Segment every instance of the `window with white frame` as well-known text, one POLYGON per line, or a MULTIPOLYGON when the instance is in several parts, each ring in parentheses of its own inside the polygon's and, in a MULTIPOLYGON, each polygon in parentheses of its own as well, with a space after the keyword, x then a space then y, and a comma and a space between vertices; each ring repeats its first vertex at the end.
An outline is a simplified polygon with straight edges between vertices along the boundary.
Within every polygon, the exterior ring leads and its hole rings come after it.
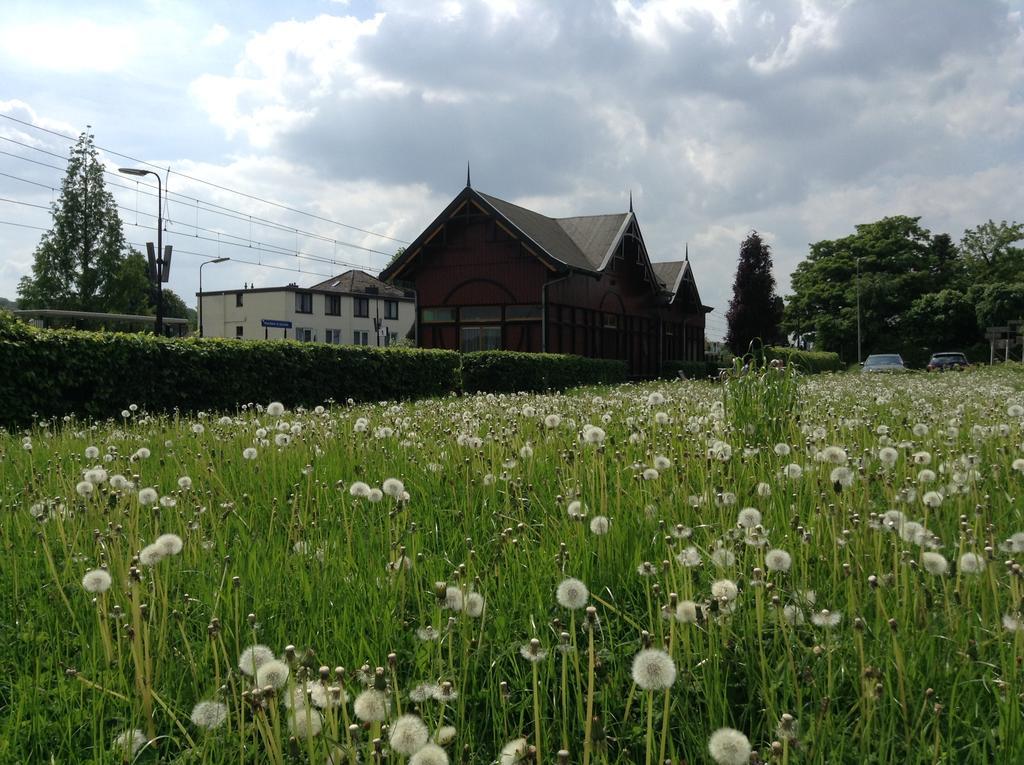
POLYGON ((341 344, 342 340, 341 329, 327 329, 325 332, 325 342, 328 344, 341 344))
POLYGON ((369 342, 368 340, 369 336, 368 331, 364 330, 353 330, 353 344, 358 345, 368 346, 369 342))
POLYGON ((296 327, 295 330, 295 339, 304 342, 312 342, 314 339, 314 333, 312 328, 296 327))

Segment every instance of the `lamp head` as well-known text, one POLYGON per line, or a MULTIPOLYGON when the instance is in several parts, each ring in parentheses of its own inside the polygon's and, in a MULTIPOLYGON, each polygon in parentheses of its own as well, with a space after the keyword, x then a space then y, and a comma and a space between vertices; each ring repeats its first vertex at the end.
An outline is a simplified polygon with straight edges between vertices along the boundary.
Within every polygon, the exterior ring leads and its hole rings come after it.
POLYGON ((151 172, 147 170, 135 168, 119 168, 119 172, 125 174, 135 176, 143 176, 151 172))

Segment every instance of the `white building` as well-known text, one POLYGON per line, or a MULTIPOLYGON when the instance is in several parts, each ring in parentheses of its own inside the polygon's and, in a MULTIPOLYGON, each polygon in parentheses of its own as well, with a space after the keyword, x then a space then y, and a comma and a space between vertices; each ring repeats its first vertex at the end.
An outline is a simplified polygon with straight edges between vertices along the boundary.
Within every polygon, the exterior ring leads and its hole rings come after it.
POLYGON ((197 293, 201 331, 204 336, 246 339, 296 339, 302 341, 381 346, 392 344, 401 338, 412 337, 416 308, 415 293, 386 284, 361 270, 351 270, 307 288, 300 288, 294 283, 283 287, 257 288, 197 293))

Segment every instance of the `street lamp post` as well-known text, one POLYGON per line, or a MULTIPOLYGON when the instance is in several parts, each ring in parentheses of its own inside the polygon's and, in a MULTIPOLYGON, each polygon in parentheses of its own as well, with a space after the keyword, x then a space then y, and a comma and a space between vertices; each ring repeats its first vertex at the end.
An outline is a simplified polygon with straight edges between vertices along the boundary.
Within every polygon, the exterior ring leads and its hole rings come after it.
POLYGON ((157 179, 158 187, 158 211, 156 261, 156 273, 154 274, 156 282, 156 304, 155 333, 159 336, 163 336, 163 295, 162 291, 163 273, 162 220, 162 182, 159 174, 151 170, 135 168, 119 168, 120 173, 140 177, 147 175, 152 175, 157 179))
POLYGON ((230 257, 221 257, 206 261, 200 264, 199 269, 199 298, 198 311, 199 333, 200 338, 204 336, 203 313, 203 300, 202 277, 202 270, 205 265, 220 263, 230 261, 230 257))

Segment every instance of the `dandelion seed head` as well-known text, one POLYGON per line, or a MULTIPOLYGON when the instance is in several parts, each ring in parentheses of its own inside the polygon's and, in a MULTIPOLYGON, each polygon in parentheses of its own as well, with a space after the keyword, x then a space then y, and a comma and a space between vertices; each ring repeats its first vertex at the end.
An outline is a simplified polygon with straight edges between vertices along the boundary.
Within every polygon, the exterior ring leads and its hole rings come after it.
POLYGON ((446 745, 455 739, 457 732, 456 727, 448 725, 439 727, 434 736, 435 742, 442 746, 446 745))
POLYGON ((565 578, 558 586, 556 590, 556 599, 559 605, 570 610, 578 610, 586 607, 589 599, 589 592, 587 587, 581 580, 574 578, 565 578))
POLYGON ((926 551, 922 553, 921 560, 922 567, 930 574, 937 576, 945 575, 949 569, 949 564, 945 557, 939 553, 930 551, 926 551))
POLYGON ((647 481, 651 481, 655 480, 659 478, 659 471, 654 468, 647 468, 642 472, 642 476, 643 480, 647 481))
POLYGON ((272 417, 278 417, 284 414, 285 408, 281 402, 275 401, 267 405, 265 412, 272 417))
POLYGON ((682 600, 677 603, 675 617, 677 622, 685 624, 693 624, 699 622, 699 616, 697 604, 691 600, 682 600))
POLYGON ((730 728, 720 728, 711 735, 708 742, 708 751, 717 765, 748 765, 752 752, 752 747, 747 737, 740 731, 730 728))
POLYGON ((477 592, 468 592, 465 597, 465 605, 464 612, 471 618, 479 618, 483 613, 485 601, 482 595, 477 592))
POLYGON ((128 759, 133 759, 138 753, 141 748, 147 744, 148 740, 144 733, 140 730, 135 730, 125 731, 119 734, 114 738, 113 745, 115 749, 125 754, 128 759))
POLYGON ((248 447, 243 450, 242 457, 246 460, 255 460, 258 455, 257 449, 253 447, 248 447))
POLYGON ((841 612, 830 611, 825 609, 811 613, 811 622, 816 626, 826 628, 832 628, 836 626, 840 623, 842 616, 841 612))
POLYGON ((509 742, 503 747, 499 756, 499 765, 525 765, 528 757, 528 744, 526 738, 518 738, 509 742))
POLYGON ((439 745, 432 743, 427 743, 410 757, 409 761, 409 765, 449 765, 449 758, 446 752, 439 745))
POLYGON ((167 533, 161 535, 155 540, 153 544, 160 548, 165 556, 175 555, 181 552, 183 548, 183 541, 180 536, 172 533, 167 533))
POLYGON ((966 552, 960 556, 958 565, 961 572, 968 574, 977 574, 982 572, 986 566, 985 558, 978 554, 971 552, 966 552))
POLYGON ((238 665, 239 669, 245 674, 251 677, 255 675, 258 668, 270 661, 274 660, 275 656, 273 652, 268 646, 257 644, 248 647, 243 650, 239 658, 238 665))
POLYGON ((84 451, 84 456, 89 460, 94 460, 99 457, 100 451, 96 446, 88 446, 84 451))
POLYGON ((887 468, 891 468, 896 464, 898 457, 898 453, 896 449, 889 446, 879 449, 878 456, 881 463, 887 468))
POLYGON ((548 414, 544 419, 544 423, 546 428, 551 429, 555 429, 560 425, 561 421, 561 417, 557 414, 548 414))
POLYGON ((681 551, 676 557, 677 561, 682 565, 686 567, 695 567, 701 565, 702 561, 700 553, 696 547, 692 546, 688 546, 681 551))
POLYGON ((854 472, 849 468, 844 466, 840 466, 833 469, 830 473, 830 481, 834 484, 838 484, 843 487, 849 487, 853 485, 855 476, 854 472))
POLYGON ((82 480, 76 484, 75 490, 78 495, 85 498, 89 497, 95 492, 95 484, 87 480, 82 480))
POLYGON ((669 688, 674 684, 676 677, 676 667, 668 653, 659 649, 650 648, 642 650, 634 657, 631 670, 633 680, 640 689, 645 691, 662 690, 669 688))
POLYGON ((788 572, 792 563, 792 559, 789 553, 784 550, 778 549, 772 549, 765 553, 765 566, 768 571, 777 572, 788 572))
POLYGON ((256 669, 255 677, 258 685, 263 686, 269 685, 275 688, 281 688, 287 682, 290 672, 289 666, 282 661, 276 659, 272 659, 259 665, 256 669))
POLYGON ((425 723, 418 715, 404 714, 396 719, 391 725, 389 740, 392 749, 400 754, 411 755, 423 748, 429 742, 429 732, 425 723))
POLYGON ((373 689, 368 689, 359 694, 354 701, 354 712, 359 719, 365 722, 382 721, 386 719, 388 711, 387 699, 384 692, 373 689))
POLYGON ((189 718, 195 726, 205 730, 211 730, 216 728, 223 724, 227 718, 228 710, 226 705, 220 702, 209 700, 198 702, 193 708, 189 718))
POLYGON ((595 516, 590 523, 590 529, 593 534, 600 536, 608 533, 610 526, 610 520, 605 516, 595 516))
POLYGON ((440 686, 432 683, 424 683, 416 686, 409 692, 409 697, 411 701, 418 704, 436 698, 440 691, 440 686))
POLYGON ((738 594, 738 587, 734 581, 727 579, 715 580, 711 585, 711 595, 717 599, 724 599, 730 601, 734 600, 738 594))
POLYGON ((463 611, 465 599, 463 592, 459 587, 453 586, 448 586, 445 591, 445 598, 444 607, 457 613, 463 611))
POLYGON ((405 489, 403 482, 396 478, 387 478, 382 485, 382 490, 384 494, 396 499, 401 499, 405 489))
POLYGON ((86 592, 94 594, 103 593, 110 589, 112 582, 112 578, 110 574, 107 570, 98 568, 86 572, 82 579, 82 584, 83 588, 86 592))
POLYGON ((748 507, 740 511, 737 516, 737 525, 744 528, 752 528, 758 525, 762 522, 762 514, 756 508, 748 507))
POLYGON ((727 568, 735 565, 736 557, 732 551, 723 547, 716 547, 710 554, 710 558, 715 565, 720 568, 727 568))
POLYGON ((356 481, 350 486, 349 491, 351 496, 359 498, 369 498, 371 490, 370 487, 367 483, 360 481, 356 481))
POLYGON ((1009 613, 1002 616, 1001 622, 1004 629, 1011 632, 1020 632, 1024 631, 1024 621, 1019 613, 1015 614, 1009 614, 1009 613))
POLYGON ((166 557, 166 553, 162 547, 154 543, 146 546, 139 552, 139 562, 143 565, 149 567, 155 566, 166 557))
POLYGON ((159 496, 155 488, 147 487, 139 490, 137 497, 140 504, 146 506, 156 505, 158 501, 159 496))
POLYGON ((288 729, 297 739, 310 739, 320 734, 322 730, 323 720, 321 713, 310 708, 295 708, 288 715, 288 729))

